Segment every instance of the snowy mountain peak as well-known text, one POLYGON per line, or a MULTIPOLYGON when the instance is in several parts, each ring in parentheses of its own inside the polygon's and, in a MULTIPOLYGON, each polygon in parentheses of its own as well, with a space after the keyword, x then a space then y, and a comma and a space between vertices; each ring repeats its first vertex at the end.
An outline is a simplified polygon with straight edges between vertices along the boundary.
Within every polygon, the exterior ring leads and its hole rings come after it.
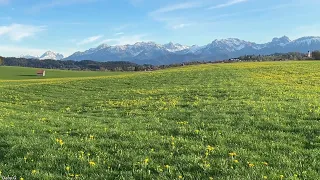
POLYGON ((189 46, 185 46, 177 43, 175 45, 173 42, 169 42, 169 43, 163 45, 163 46, 167 51, 172 52, 182 51, 190 48, 189 46))
POLYGON ((100 49, 98 50, 103 49, 110 47, 108 44, 102 44, 100 45, 96 48, 91 48, 91 50, 96 49, 100 49))
POLYGON ((60 60, 64 58, 65 57, 61 54, 50 51, 45 52, 42 56, 41 55, 39 59, 42 60, 47 59, 56 60, 60 60))
POLYGON ((138 42, 133 45, 135 46, 159 46, 154 42, 151 41, 147 42, 138 42))
POLYGON ((279 45, 283 46, 291 42, 292 41, 288 38, 290 37, 284 36, 283 37, 277 38, 273 38, 271 42, 271 44, 275 45, 279 45))
POLYGON ((226 39, 217 39, 212 42, 212 43, 207 46, 207 48, 213 48, 224 49, 231 52, 240 50, 246 47, 255 45, 255 43, 252 43, 247 41, 241 40, 237 38, 228 38, 226 39))
MULTIPOLYGON (((314 36, 308 36, 304 37, 297 39, 291 42, 296 46, 300 46, 307 45, 307 46, 316 45, 320 43, 320 37, 314 36)), ((315 50, 317 49, 312 49, 315 50)))

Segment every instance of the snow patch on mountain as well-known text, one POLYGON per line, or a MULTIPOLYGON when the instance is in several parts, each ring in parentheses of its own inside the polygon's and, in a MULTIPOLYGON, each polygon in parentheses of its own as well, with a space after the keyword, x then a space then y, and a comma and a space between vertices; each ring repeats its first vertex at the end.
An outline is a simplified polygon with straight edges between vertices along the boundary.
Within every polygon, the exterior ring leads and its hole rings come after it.
POLYGON ((312 36, 306 36, 308 37, 303 37, 295 40, 291 43, 298 45, 305 44, 310 45, 314 43, 320 43, 320 37, 312 36))
POLYGON ((39 59, 40 57, 39 56, 27 55, 21 55, 17 58, 33 59, 39 59))
POLYGON ((189 46, 185 46, 177 43, 175 44, 171 42, 167 44, 164 44, 163 46, 167 51, 171 52, 175 52, 182 51, 187 49, 191 49, 190 48, 189 46))

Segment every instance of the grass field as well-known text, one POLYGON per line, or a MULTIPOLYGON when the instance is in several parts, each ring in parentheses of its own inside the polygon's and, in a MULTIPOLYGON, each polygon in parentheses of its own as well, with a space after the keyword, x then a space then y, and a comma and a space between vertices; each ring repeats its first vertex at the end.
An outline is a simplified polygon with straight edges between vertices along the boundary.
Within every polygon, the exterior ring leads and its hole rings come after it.
POLYGON ((69 72, 63 71, 47 71, 47 79, 23 75, 34 74, 34 69, 7 67, 0 67, 0 174, 5 177, 12 176, 25 179, 158 179, 212 179, 233 180, 256 179, 320 179, 320 61, 308 62, 278 62, 215 64, 183 67, 152 72, 122 73, 69 72))
POLYGON ((47 76, 43 77, 38 77, 36 73, 36 72, 41 69, 34 68, 14 67, 10 67, 2 66, 4 67, 0 67, 0 80, 12 80, 33 79, 49 79, 53 78, 80 77, 91 77, 98 76, 115 75, 122 74, 124 73, 116 72, 104 72, 96 71, 98 72, 92 71, 71 71, 51 70, 46 70, 47 76))

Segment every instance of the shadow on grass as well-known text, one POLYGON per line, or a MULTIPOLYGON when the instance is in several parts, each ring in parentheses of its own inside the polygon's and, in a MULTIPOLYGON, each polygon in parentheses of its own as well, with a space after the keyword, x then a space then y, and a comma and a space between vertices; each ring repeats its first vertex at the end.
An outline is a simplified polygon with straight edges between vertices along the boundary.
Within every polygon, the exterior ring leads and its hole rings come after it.
POLYGON ((26 77, 36 77, 38 75, 19 75, 17 76, 26 77))

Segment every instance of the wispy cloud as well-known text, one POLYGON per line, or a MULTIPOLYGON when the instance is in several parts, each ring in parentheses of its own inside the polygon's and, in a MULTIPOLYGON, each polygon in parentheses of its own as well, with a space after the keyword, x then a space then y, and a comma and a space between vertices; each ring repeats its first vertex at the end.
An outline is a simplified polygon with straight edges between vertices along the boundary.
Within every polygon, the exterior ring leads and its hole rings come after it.
POLYGON ((252 9, 241 11, 230 13, 222 14, 208 18, 207 20, 210 21, 215 21, 226 20, 226 18, 231 17, 237 16, 245 14, 255 13, 260 12, 258 13, 274 11, 279 9, 283 9, 286 8, 299 6, 299 4, 279 4, 274 6, 262 8, 252 9))
POLYGON ((150 15, 153 15, 161 13, 166 13, 174 11, 188 9, 200 7, 202 4, 198 2, 184 2, 186 3, 172 4, 165 7, 163 7, 151 12, 150 15))
POLYGON ((133 43, 145 41, 150 41, 146 39, 147 35, 148 34, 136 34, 138 35, 126 36, 122 36, 118 38, 114 38, 106 39, 100 42, 98 45, 103 44, 118 45, 135 44, 133 43))
POLYGON ((89 37, 85 39, 78 43, 76 44, 79 45, 83 45, 92 43, 97 41, 103 37, 102 35, 99 35, 95 36, 89 37))
POLYGON ((193 24, 189 23, 185 24, 186 23, 180 23, 182 24, 177 24, 172 26, 172 30, 173 28, 174 30, 183 28, 191 26, 193 24))
POLYGON ((164 23, 166 28, 169 29, 174 30, 183 28, 196 24, 196 22, 195 22, 190 19, 188 19, 184 17, 177 17, 179 16, 172 17, 168 17, 156 16, 152 18, 155 19, 153 20, 164 23))
POLYGON ((12 24, 8 26, 0 26, 0 36, 8 36, 11 40, 18 41, 22 40, 24 38, 31 37, 29 36, 33 36, 37 33, 46 30, 46 27, 44 26, 37 26, 18 24, 12 24))
POLYGON ((89 3, 97 1, 98 0, 51 0, 51 1, 43 3, 33 5, 28 11, 29 12, 37 12, 45 9, 57 7, 62 6, 64 6, 76 4, 89 3))
POLYGON ((119 33, 115 33, 114 36, 117 36, 124 35, 124 32, 117 32, 119 33))
POLYGON ((241 3, 247 2, 249 0, 232 0, 225 3, 221 4, 220 4, 213 6, 212 6, 207 9, 213 9, 222 8, 230 6, 241 3))
POLYGON ((113 31, 120 32, 118 31, 122 31, 126 29, 131 28, 137 25, 135 24, 127 23, 129 24, 123 24, 113 28, 113 31))

